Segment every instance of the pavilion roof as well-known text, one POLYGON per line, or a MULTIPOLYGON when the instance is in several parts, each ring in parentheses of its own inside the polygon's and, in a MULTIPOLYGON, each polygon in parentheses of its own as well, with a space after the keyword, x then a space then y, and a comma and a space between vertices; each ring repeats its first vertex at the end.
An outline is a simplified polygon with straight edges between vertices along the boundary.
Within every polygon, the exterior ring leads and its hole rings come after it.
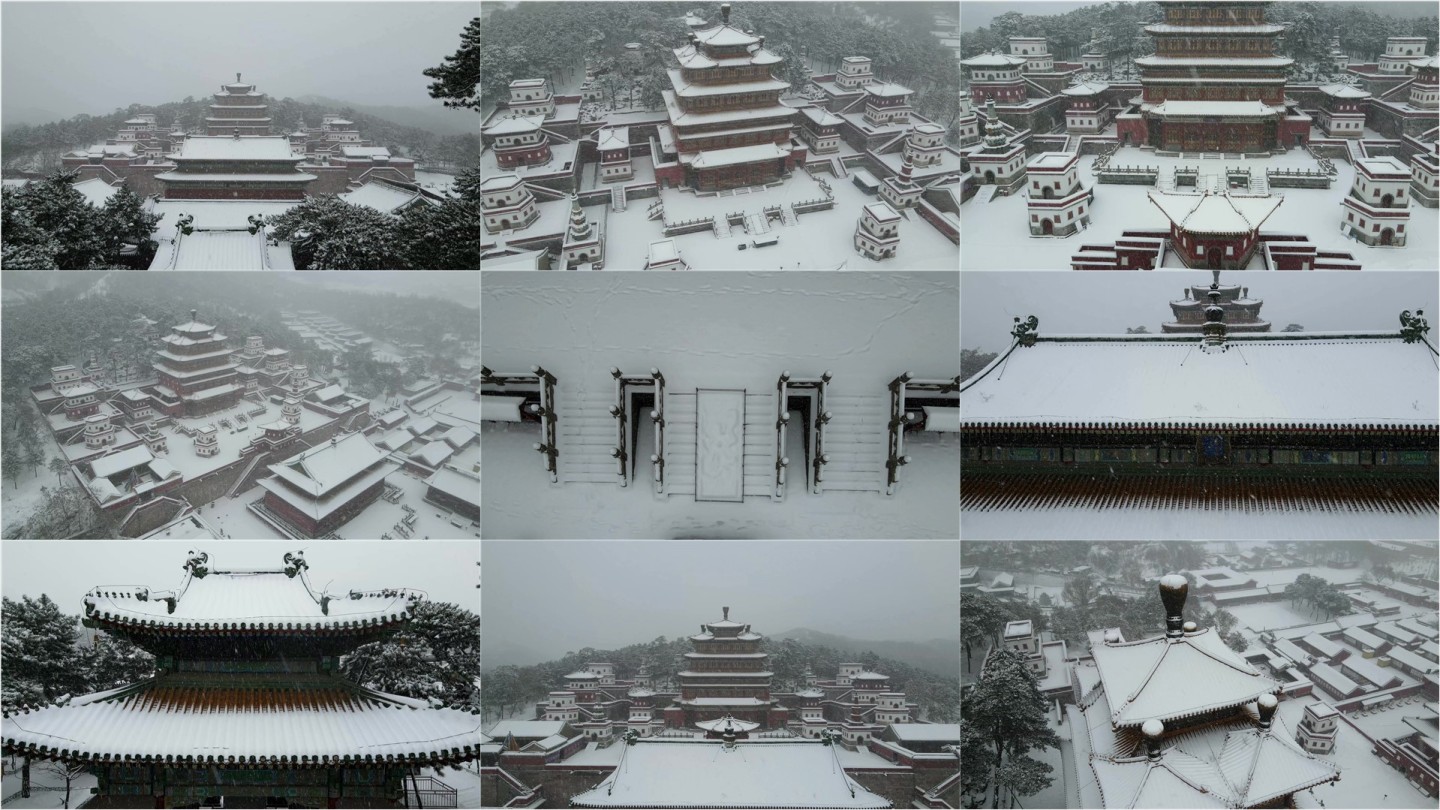
POLYGON ((335 439, 297 454, 277 464, 269 465, 269 469, 286 482, 308 495, 318 497, 325 495, 362 471, 385 459, 386 453, 375 448, 367 441, 362 433, 356 432, 335 439))
POLYGON ((703 43, 715 46, 728 46, 751 45, 759 42, 759 38, 727 24, 722 24, 710 28, 699 30, 694 32, 698 40, 703 43))
POLYGON ((95 586, 84 598, 86 617, 102 623, 197 630, 224 629, 256 630, 273 625, 292 625, 300 629, 314 629, 369 626, 409 620, 414 604, 427 598, 423 591, 401 588, 367 592, 353 591, 326 599, 325 594, 312 588, 303 570, 292 577, 284 569, 212 571, 198 577, 189 569, 180 585, 172 590, 158 590, 136 585, 95 586))
POLYGON ((1225 235, 1247 234, 1258 230, 1261 225, 1280 205, 1284 198, 1279 196, 1241 196, 1228 193, 1174 194, 1161 191, 1148 192, 1148 198, 1176 227, 1191 233, 1225 235))
POLYGON ((837 761, 834 747, 812 740, 792 742, 740 741, 729 747, 717 740, 667 740, 644 738, 626 749, 624 767, 616 770, 593 789, 571 797, 571 806, 585 808, 718 808, 741 807, 801 808, 891 808, 889 800, 870 792, 848 777, 837 761))
POLYGON ((1034 346, 1017 347, 965 383, 960 395, 965 426, 1015 423, 1057 425, 1121 425, 1143 423, 1202 425, 1260 424, 1291 427, 1366 424, 1399 429, 1440 424, 1440 397, 1434 353, 1425 342, 1405 344, 1397 332, 1347 333, 1230 334, 1222 352, 1203 352, 1195 336, 1039 336, 1034 346), (1388 390, 1394 395, 1379 399, 1367 393, 1388 390), (1003 375, 988 373, 1003 367, 1003 375))
POLYGON ((65 762, 137 761, 141 763, 174 760, 194 765, 279 758, 277 765, 401 758, 408 762, 453 764, 478 758, 480 741, 479 714, 445 708, 429 708, 425 702, 366 689, 334 677, 289 675, 285 687, 259 684, 237 688, 231 680, 187 673, 161 676, 139 684, 69 699, 55 705, 8 714, 3 721, 4 752, 57 754, 65 762))
POLYGON ((1135 642, 1106 642, 1093 648, 1092 652, 1111 707, 1111 721, 1117 726, 1137 726, 1150 719, 1176 720, 1221 708, 1244 705, 1261 695, 1277 692, 1279 685, 1263 675, 1226 645, 1215 630, 1208 628, 1174 638, 1163 636, 1135 642))
POLYGON ((210 136, 192 135, 181 142, 179 150, 170 156, 177 160, 230 160, 299 162, 305 156, 293 154, 288 136, 210 136))

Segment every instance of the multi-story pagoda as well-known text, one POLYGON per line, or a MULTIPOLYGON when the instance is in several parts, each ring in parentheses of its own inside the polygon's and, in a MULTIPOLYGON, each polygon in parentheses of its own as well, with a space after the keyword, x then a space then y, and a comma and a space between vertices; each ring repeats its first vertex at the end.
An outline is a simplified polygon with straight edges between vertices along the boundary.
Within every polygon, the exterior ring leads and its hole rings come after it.
POLYGON ((146 389, 163 412, 170 416, 193 417, 230 407, 239 399, 244 389, 237 380, 236 365, 230 349, 225 346, 226 336, 216 332, 216 326, 198 322, 196 310, 191 310, 191 321, 172 327, 171 334, 161 338, 166 346, 156 351, 152 367, 158 376, 157 384, 146 389))
POLYGON ((1308 138, 1309 118, 1300 114, 1285 118, 1284 88, 1287 70, 1294 60, 1277 54, 1277 40, 1285 27, 1265 22, 1265 3, 1224 0, 1183 0, 1163 4, 1165 22, 1145 26, 1145 32, 1154 38, 1155 54, 1134 60, 1140 69, 1143 101, 1140 113, 1120 117, 1118 133, 1136 144, 1149 144, 1161 149, 1196 151, 1267 151, 1308 138))
POLYGON ((1205 321, 1205 310, 1208 304, 1208 294, 1215 291, 1218 295, 1217 305, 1223 310, 1223 321, 1228 332, 1267 332, 1271 330, 1271 323, 1260 318, 1259 312, 1263 304, 1262 299, 1249 299, 1248 288, 1237 285, 1220 285, 1217 278, 1213 288, 1205 285, 1193 285, 1185 288, 1185 298, 1168 302, 1174 314, 1174 321, 1161 324, 1164 333, 1181 333, 1202 334, 1205 321))
POLYGON ((255 85, 241 83, 241 74, 237 72, 235 83, 222 85, 222 92, 213 94, 214 102, 209 107, 209 114, 205 120, 208 135, 232 135, 237 129, 241 135, 270 135, 272 120, 269 116, 265 94, 257 92, 255 85))
POLYGON ((784 60, 764 48, 764 39, 729 25, 729 3, 721 4, 722 24, 689 34, 689 44, 673 51, 681 68, 667 71, 673 89, 662 91, 669 120, 660 130, 663 151, 677 155, 685 185, 704 190, 763 184, 781 177, 792 168, 795 158, 790 143, 796 109, 780 104, 779 95, 788 85, 771 74, 784 60))
POLYGON ((156 676, 139 683, 4 715, 3 754, 25 758, 25 779, 34 760, 92 767, 98 777, 98 794, 89 807, 404 807, 404 779, 418 768, 456 765, 479 758, 479 713, 429 707, 425 702, 370 690, 341 676, 339 658, 358 646, 388 637, 412 618, 425 593, 405 588, 331 593, 311 585, 302 553, 285 553, 283 568, 224 571, 210 568, 207 554, 191 552, 182 581, 172 591, 133 585, 99 586, 86 593, 84 624, 127 639, 156 657, 156 676))
POLYGON ((751 632, 750 625, 731 621, 728 617, 729 607, 723 607, 723 620, 702 624, 702 633, 690 637, 695 651, 684 654, 687 668, 677 673, 680 684, 679 706, 666 711, 667 725, 689 728, 700 721, 717 719, 728 716, 744 721, 758 723, 761 728, 783 727, 787 711, 774 708, 778 703, 770 697, 772 672, 766 670, 769 655, 758 650, 762 635, 751 632))

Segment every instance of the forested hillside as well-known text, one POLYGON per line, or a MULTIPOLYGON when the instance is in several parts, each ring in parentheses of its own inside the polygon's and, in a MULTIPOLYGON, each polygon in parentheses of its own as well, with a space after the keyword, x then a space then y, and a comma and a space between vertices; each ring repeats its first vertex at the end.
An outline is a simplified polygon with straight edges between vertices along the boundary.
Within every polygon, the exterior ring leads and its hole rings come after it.
MULTIPOLYGON (((674 678, 676 657, 693 651, 693 644, 683 636, 668 641, 663 636, 646 643, 634 644, 615 650, 580 649, 555 660, 530 666, 502 666, 487 670, 481 692, 483 716, 493 719, 506 716, 530 703, 545 699, 548 692, 564 683, 564 676, 591 661, 606 661, 616 664, 618 678, 631 678, 645 662, 659 684, 674 678)), ((762 650, 770 655, 774 691, 788 691, 803 683, 803 673, 808 665, 818 678, 834 678, 841 662, 859 661, 869 669, 889 674, 893 690, 905 692, 909 700, 920 705, 921 719, 932 722, 959 722, 959 678, 949 678, 868 652, 850 652, 790 639, 778 640, 767 637, 761 643, 762 650)))
MULTIPOLYGON (((0 153, 6 173, 23 172, 47 173, 60 167, 60 158, 65 153, 113 138, 125 120, 141 113, 155 114, 161 128, 177 127, 191 133, 204 133, 204 122, 211 99, 207 96, 153 106, 134 104, 97 117, 85 114, 38 126, 23 124, 6 129, 0 137, 0 153)), ((420 167, 455 170, 478 166, 480 147, 479 132, 466 135, 442 135, 423 128, 398 123, 350 108, 337 109, 287 98, 269 101, 274 133, 281 134, 295 131, 302 116, 309 127, 317 127, 326 113, 340 114, 355 122, 363 137, 400 155, 414 158, 420 167)), ((457 109, 452 114, 464 120, 473 120, 473 113, 457 109)))

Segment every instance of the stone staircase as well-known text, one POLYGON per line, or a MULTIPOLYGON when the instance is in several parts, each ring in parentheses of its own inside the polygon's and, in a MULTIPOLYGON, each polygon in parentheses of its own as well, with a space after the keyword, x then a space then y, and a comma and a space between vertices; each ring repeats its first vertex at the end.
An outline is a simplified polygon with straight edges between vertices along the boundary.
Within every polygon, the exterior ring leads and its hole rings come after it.
POLYGON ((830 395, 826 401, 826 407, 833 415, 824 432, 823 451, 830 459, 822 470, 821 491, 845 491, 884 492, 887 438, 888 401, 879 395, 850 396, 830 395))
POLYGON ((1250 185, 1250 193, 1260 195, 1268 195, 1270 190, 1268 176, 1264 170, 1260 170, 1252 173, 1250 185))
POLYGON ((717 238, 728 238, 731 234, 731 227, 727 218, 725 215, 717 215, 712 219, 714 232, 717 238))
POLYGON ((982 186, 981 188, 971 200, 972 204, 986 204, 992 201, 996 194, 998 186, 992 184, 982 186))
POLYGON ((797 217, 793 210, 793 207, 789 205, 783 205, 781 211, 781 218, 782 224, 792 226, 798 223, 797 217))
POLYGON ((560 483, 619 483, 618 462, 609 454, 616 444, 616 421, 607 410, 613 403, 613 391, 601 395, 582 392, 558 392, 557 431, 559 478, 560 483))
MULTIPOLYGON (((745 399, 745 432, 743 456, 743 497, 771 497, 775 472, 775 396, 773 392, 747 393, 745 399)), ((694 393, 666 392, 666 444, 665 495, 693 496, 695 492, 696 436, 696 397, 694 393)))
POLYGON ((624 186, 618 184, 611 187, 611 197, 612 211, 617 212, 623 212, 626 208, 627 199, 624 186))
POLYGON ((746 218, 747 228, 748 232, 753 236, 757 236, 769 232, 768 218, 763 214, 747 214, 746 218))

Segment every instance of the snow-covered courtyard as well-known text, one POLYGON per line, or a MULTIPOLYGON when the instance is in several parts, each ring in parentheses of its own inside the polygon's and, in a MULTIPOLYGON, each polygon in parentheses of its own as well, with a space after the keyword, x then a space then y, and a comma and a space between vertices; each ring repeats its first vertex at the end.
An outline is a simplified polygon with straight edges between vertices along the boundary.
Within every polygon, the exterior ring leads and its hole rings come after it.
MULTIPOLYGON (((1096 184, 1092 167, 1098 156, 1081 156, 1078 163, 1081 183, 1095 191, 1090 227, 1067 237, 1031 237, 1024 191, 981 203, 981 194, 961 205, 961 268, 969 270, 1062 270, 1071 267, 1071 257, 1084 245, 1110 245, 1127 230, 1167 230, 1170 221, 1146 196, 1155 189, 1146 185, 1096 184)), ((1353 184, 1355 168, 1344 160, 1334 160, 1338 174, 1329 189, 1271 189, 1285 200, 1261 226, 1262 233, 1303 234, 1321 251, 1351 252, 1364 270, 1434 269, 1440 252, 1440 209, 1411 205, 1407 244, 1403 247, 1369 246, 1348 237, 1340 230, 1344 215, 1340 204, 1353 184)), ((1279 156, 1256 158, 1210 155, 1163 156, 1135 147, 1121 147, 1110 160, 1110 167, 1197 167, 1201 175, 1224 175, 1225 168, 1247 168, 1257 175, 1266 169, 1317 170, 1317 161, 1303 150, 1293 149, 1279 156)), ((1165 267, 1183 267, 1170 252, 1165 267)), ((1252 259, 1248 269, 1262 269, 1260 258, 1252 259)))

